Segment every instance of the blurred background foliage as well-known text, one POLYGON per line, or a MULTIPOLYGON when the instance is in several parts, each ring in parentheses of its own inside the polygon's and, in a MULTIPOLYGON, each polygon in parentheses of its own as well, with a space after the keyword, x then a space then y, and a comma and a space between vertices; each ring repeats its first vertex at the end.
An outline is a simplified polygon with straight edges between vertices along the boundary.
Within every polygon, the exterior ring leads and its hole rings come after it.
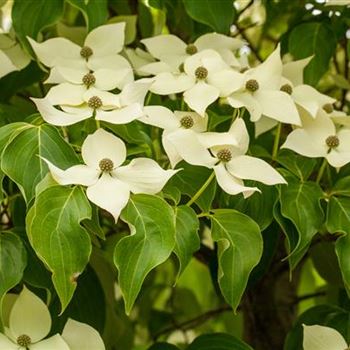
MULTIPOLYGON (((281 231, 272 223, 272 206, 270 220, 259 222, 259 215, 265 204, 256 200, 248 210, 263 229, 265 247, 263 259, 251 276, 246 296, 236 316, 224 302, 217 285, 215 247, 206 234, 206 230, 201 230, 204 244, 175 286, 176 266, 174 258, 153 271, 147 279, 137 304, 130 317, 125 316, 120 292, 110 278, 103 280, 103 276, 117 275, 108 262, 111 258, 116 236, 109 236, 102 244, 103 254, 99 251, 94 252, 90 267, 81 278, 72 303, 60 319, 55 321, 54 330, 61 328, 67 315, 92 325, 102 333, 108 349, 141 350, 174 350, 178 348, 166 343, 177 343, 179 348, 191 350, 208 349, 215 343, 215 349, 251 349, 248 345, 237 343, 237 338, 251 340, 247 327, 247 316, 243 319, 242 307, 249 313, 249 293, 259 293, 260 282, 269 270, 282 275, 281 288, 270 280, 271 288, 267 292, 281 294, 273 297, 279 301, 273 314, 261 322, 270 322, 261 327, 262 332, 280 332, 284 342, 286 332, 271 321, 275 316, 277 324, 281 319, 278 314, 284 315, 287 325, 295 325, 289 333, 284 346, 285 350, 301 350, 301 323, 315 323, 333 326, 349 341, 350 304, 343 285, 332 239, 315 242, 293 274, 293 282, 298 296, 288 294, 289 278, 288 263, 282 259, 284 250, 280 241, 281 231), (210 338, 202 337, 194 339, 203 333, 218 333, 210 338)), ((80 44, 87 32, 102 24, 123 21, 127 23, 126 43, 131 47, 142 47, 140 39, 164 33, 173 33, 189 43, 204 33, 213 31, 245 39, 246 44, 241 53, 247 55, 252 66, 262 61, 281 43, 282 53, 287 61, 313 56, 304 73, 305 82, 336 98, 338 108, 348 111, 350 104, 349 88, 350 24, 350 7, 334 5, 326 6, 323 0, 214 0, 21 0, 11 1, 1 0, 1 21, 0 48, 12 54, 19 65, 34 56, 25 36, 40 40, 57 36, 65 37, 80 44)), ((47 73, 34 59, 29 65, 0 79, 0 125, 24 120, 35 111, 29 96, 42 96, 47 91, 42 82, 47 73)), ((51 280, 27 242, 29 264, 25 271, 24 280, 35 287, 52 289, 51 280)), ((20 230, 25 212, 23 200, 17 195, 9 203, 18 221, 11 223, 26 243, 25 235, 20 230)), ((128 130, 114 130, 133 144, 145 143, 144 138, 140 141, 137 126, 130 125, 128 130)), ((272 190, 264 192, 271 204, 276 195, 272 190)), ((59 302, 54 299, 51 307, 57 311, 59 302)), ((242 205, 237 198, 231 204, 236 207, 242 205)), ((261 304, 261 314, 266 311, 261 304)), ((268 304, 268 294, 264 297, 268 304)))

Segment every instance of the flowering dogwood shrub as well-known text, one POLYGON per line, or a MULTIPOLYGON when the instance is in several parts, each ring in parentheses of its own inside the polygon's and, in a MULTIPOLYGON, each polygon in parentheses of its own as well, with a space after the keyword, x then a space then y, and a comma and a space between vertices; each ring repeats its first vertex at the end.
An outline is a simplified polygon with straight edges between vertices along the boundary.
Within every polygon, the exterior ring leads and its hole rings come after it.
POLYGON ((143 350, 267 349, 344 350, 350 342, 346 325, 349 316, 350 184, 349 47, 347 40, 350 14, 346 1, 312 1, 306 4, 233 0, 208 1, 182 0, 171 1, 67 0, 15 0, 2 3, 3 32, 0 39, 0 111, 3 120, 0 130, 1 167, 0 300, 0 349, 102 349, 143 350), (263 29, 258 43, 245 31, 263 29), (285 14, 291 26, 272 21, 285 14), (266 37, 270 42, 266 49, 261 44, 266 37), (297 10, 301 18, 289 18, 297 10))

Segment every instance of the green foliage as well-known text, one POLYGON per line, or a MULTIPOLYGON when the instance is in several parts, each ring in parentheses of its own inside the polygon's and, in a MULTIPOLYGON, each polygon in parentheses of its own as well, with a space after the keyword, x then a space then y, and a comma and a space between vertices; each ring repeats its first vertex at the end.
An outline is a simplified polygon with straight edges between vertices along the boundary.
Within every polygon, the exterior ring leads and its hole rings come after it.
POLYGON ((222 334, 219 333, 215 334, 211 334, 203 335, 194 340, 192 344, 186 350, 208 350, 213 348, 214 346, 216 350, 229 350, 233 349, 242 350, 253 350, 250 346, 236 338, 227 334, 222 334))

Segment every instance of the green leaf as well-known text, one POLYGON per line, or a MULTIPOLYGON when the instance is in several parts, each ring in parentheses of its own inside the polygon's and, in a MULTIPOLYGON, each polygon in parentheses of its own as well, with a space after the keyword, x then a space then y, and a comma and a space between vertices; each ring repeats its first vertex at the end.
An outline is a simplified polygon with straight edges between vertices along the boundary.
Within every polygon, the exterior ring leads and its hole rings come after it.
POLYGON ((199 222, 197 218, 196 214, 193 209, 187 206, 180 206, 175 209, 176 217, 176 243, 174 251, 179 261, 179 266, 178 277, 180 276, 188 264, 194 252, 196 252, 200 247, 200 239, 198 235, 199 226, 199 222))
MULTIPOLYGON (((15 234, 11 232, 5 232, 0 234, 0 319, 2 316, 2 304, 4 295, 12 288, 14 287, 21 281, 23 274, 27 261, 27 257, 25 248, 20 238, 15 234)), ((0 324, 1 326, 1 319, 0 324)))
POLYGON ((298 234, 298 239, 295 243, 290 242, 290 251, 289 260, 291 269, 294 269, 307 250, 313 237, 322 226, 324 219, 324 214, 320 202, 323 195, 322 191, 319 185, 313 182, 297 182, 289 181, 288 186, 281 186, 280 192, 281 214, 292 222, 297 230, 298 234))
POLYGON ((68 3, 79 9, 82 13, 84 17, 88 30, 90 31, 97 27, 106 23, 108 16, 107 0, 87 0, 89 1, 83 0, 67 0, 68 3))
POLYGON ((119 284, 123 294, 126 312, 130 312, 145 278, 150 271, 165 261, 170 255, 175 245, 175 216, 171 207, 162 199, 158 197, 149 195, 138 194, 131 197, 127 206, 122 212, 121 219, 129 224, 131 231, 131 235, 124 237, 117 243, 114 253, 114 261, 119 271, 119 284))
POLYGON ((259 226, 249 217, 235 210, 229 209, 219 209, 213 211, 215 214, 210 216, 212 224, 212 237, 214 241, 218 242, 218 252, 219 268, 218 279, 221 290, 227 302, 236 310, 247 284, 250 273, 260 260, 263 250, 263 241, 260 232, 259 226))
POLYGON ((160 342, 162 343, 157 343, 151 346, 148 350, 179 350, 179 348, 174 345, 168 343, 160 342))
POLYGON ((7 146, 2 154, 1 165, 3 172, 13 180, 20 188, 27 203, 32 199, 35 194, 35 186, 44 178, 48 171, 48 167, 40 157, 43 157, 49 160, 59 167, 66 168, 77 163, 78 159, 75 153, 68 143, 61 137, 56 128, 52 126, 44 124, 39 126, 29 125, 27 128, 23 127, 21 132, 17 134, 7 146))
POLYGON ((123 15, 119 16, 113 17, 107 22, 110 23, 114 23, 125 22, 126 25, 125 30, 125 45, 129 45, 130 44, 136 39, 137 31, 137 26, 136 28, 137 22, 137 16, 135 15, 123 15))
POLYGON ((249 345, 233 336, 228 334, 220 333, 215 333, 211 334, 205 334, 200 336, 193 341, 186 350, 223 350, 253 350, 249 345))
POLYGON ((331 26, 325 22, 310 22, 301 24, 295 27, 290 34, 288 46, 289 46, 289 51, 293 56, 295 60, 305 58, 313 55, 314 56, 304 71, 304 79, 305 83, 315 86, 323 75, 329 68, 329 62, 335 51, 337 43, 336 38, 331 26))
POLYGON ((72 298, 77 282, 77 278, 83 271, 88 262, 91 251, 91 245, 90 238, 86 230, 80 226, 80 222, 91 217, 91 208, 87 200, 83 191, 80 187, 74 187, 52 186, 40 193, 36 199, 34 204, 29 211, 26 220, 26 227, 29 240, 35 251, 39 257, 47 266, 52 272, 52 279, 56 290, 61 302, 63 312, 72 298))
POLYGON ((17 36, 19 37, 21 41, 27 45, 26 35, 36 40, 40 31, 45 28, 56 23, 63 14, 63 0, 15 0, 12 10, 12 16, 13 26, 17 36))
POLYGON ((189 16, 195 20, 206 25, 210 26, 213 30, 224 34, 228 34, 230 30, 230 26, 234 23, 235 11, 232 0, 200 0, 202 1, 194 0, 183 0, 186 10, 189 16))

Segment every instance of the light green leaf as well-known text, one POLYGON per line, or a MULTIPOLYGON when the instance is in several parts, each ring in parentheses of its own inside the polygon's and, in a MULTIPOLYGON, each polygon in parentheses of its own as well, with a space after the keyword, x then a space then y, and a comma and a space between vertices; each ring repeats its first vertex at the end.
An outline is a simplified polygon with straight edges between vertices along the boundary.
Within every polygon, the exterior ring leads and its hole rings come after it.
POLYGON ((320 202, 323 195, 322 191, 319 185, 313 182, 298 182, 288 181, 288 186, 282 186, 280 192, 281 214, 292 222, 297 230, 298 234, 298 241, 294 243, 290 243, 289 260, 291 269, 294 269, 307 250, 313 237, 321 227, 324 221, 324 214, 320 202))
MULTIPOLYGON (((27 257, 25 248, 20 238, 15 234, 11 232, 5 232, 0 234, 0 319, 2 315, 2 304, 4 295, 12 288, 14 287, 21 281, 23 274, 27 261, 27 257)), ((1 318, 0 320, 0 326, 1 324, 1 318)))
POLYGON ((77 279, 84 269, 89 260, 91 249, 91 244, 89 234, 79 225, 82 220, 91 218, 91 208, 87 200, 83 191, 80 187, 74 187, 52 186, 40 193, 36 199, 34 204, 29 211, 26 220, 26 227, 29 240, 35 251, 39 257, 47 266, 52 272, 52 279, 56 290, 61 302, 63 312, 72 298, 77 283, 77 279))
POLYGON ((202 335, 195 339, 186 350, 246 350, 253 350, 249 345, 233 336, 228 334, 220 333, 215 333, 209 334, 202 335))
POLYGON ((295 60, 302 59, 313 55, 314 56, 310 62, 306 67, 304 71, 304 79, 305 83, 315 86, 323 75, 329 68, 329 62, 336 48, 337 43, 335 35, 331 26, 324 21, 322 22, 312 22, 300 24, 293 29, 289 37, 289 44, 288 42, 289 51, 293 56, 295 60))
POLYGON ((145 278, 150 271, 165 261, 170 255, 175 245, 175 216, 171 207, 162 199, 158 197, 149 195, 138 194, 131 197, 127 206, 123 211, 121 215, 122 220, 128 223, 131 231, 131 235, 122 238, 115 247, 114 256, 114 261, 119 271, 119 284, 123 294, 126 312, 130 313, 132 307, 141 289, 142 284, 145 278))
POLYGON ((151 346, 148 350, 179 350, 179 348, 172 344, 161 342, 163 343, 157 343, 151 346))
POLYGON ((249 217, 235 210, 229 209, 219 209, 213 211, 215 214, 210 216, 212 224, 212 236, 214 241, 218 242, 218 252, 219 268, 218 279, 221 290, 227 302, 236 310, 247 284, 250 273, 260 260, 263 250, 263 241, 260 232, 259 226, 249 217))
POLYGON ((200 0, 202 1, 194 0, 183 0, 186 11, 190 17, 199 22, 210 26, 213 30, 224 34, 228 34, 230 30, 230 26, 234 23, 235 11, 232 0, 200 0))
POLYGON ((178 277, 180 276, 188 264, 194 252, 198 250, 200 246, 200 239, 198 235, 199 223, 196 214, 193 209, 187 206, 180 206, 175 209, 176 217, 176 243, 174 251, 179 261, 179 266, 178 277))
POLYGON ((48 171, 48 167, 40 157, 43 157, 49 160, 59 167, 66 168, 77 163, 78 159, 72 148, 65 141, 54 127, 45 124, 38 126, 28 124, 27 128, 23 127, 22 132, 18 133, 8 145, 3 152, 1 162, 1 167, 4 173, 12 179, 20 188, 27 203, 32 199, 35 194, 35 186, 44 178, 48 171))
POLYGON ((108 16, 107 0, 94 0, 90 1, 80 0, 67 0, 68 3, 79 9, 82 13, 84 17, 88 30, 90 31, 97 27, 106 23, 108 16))

